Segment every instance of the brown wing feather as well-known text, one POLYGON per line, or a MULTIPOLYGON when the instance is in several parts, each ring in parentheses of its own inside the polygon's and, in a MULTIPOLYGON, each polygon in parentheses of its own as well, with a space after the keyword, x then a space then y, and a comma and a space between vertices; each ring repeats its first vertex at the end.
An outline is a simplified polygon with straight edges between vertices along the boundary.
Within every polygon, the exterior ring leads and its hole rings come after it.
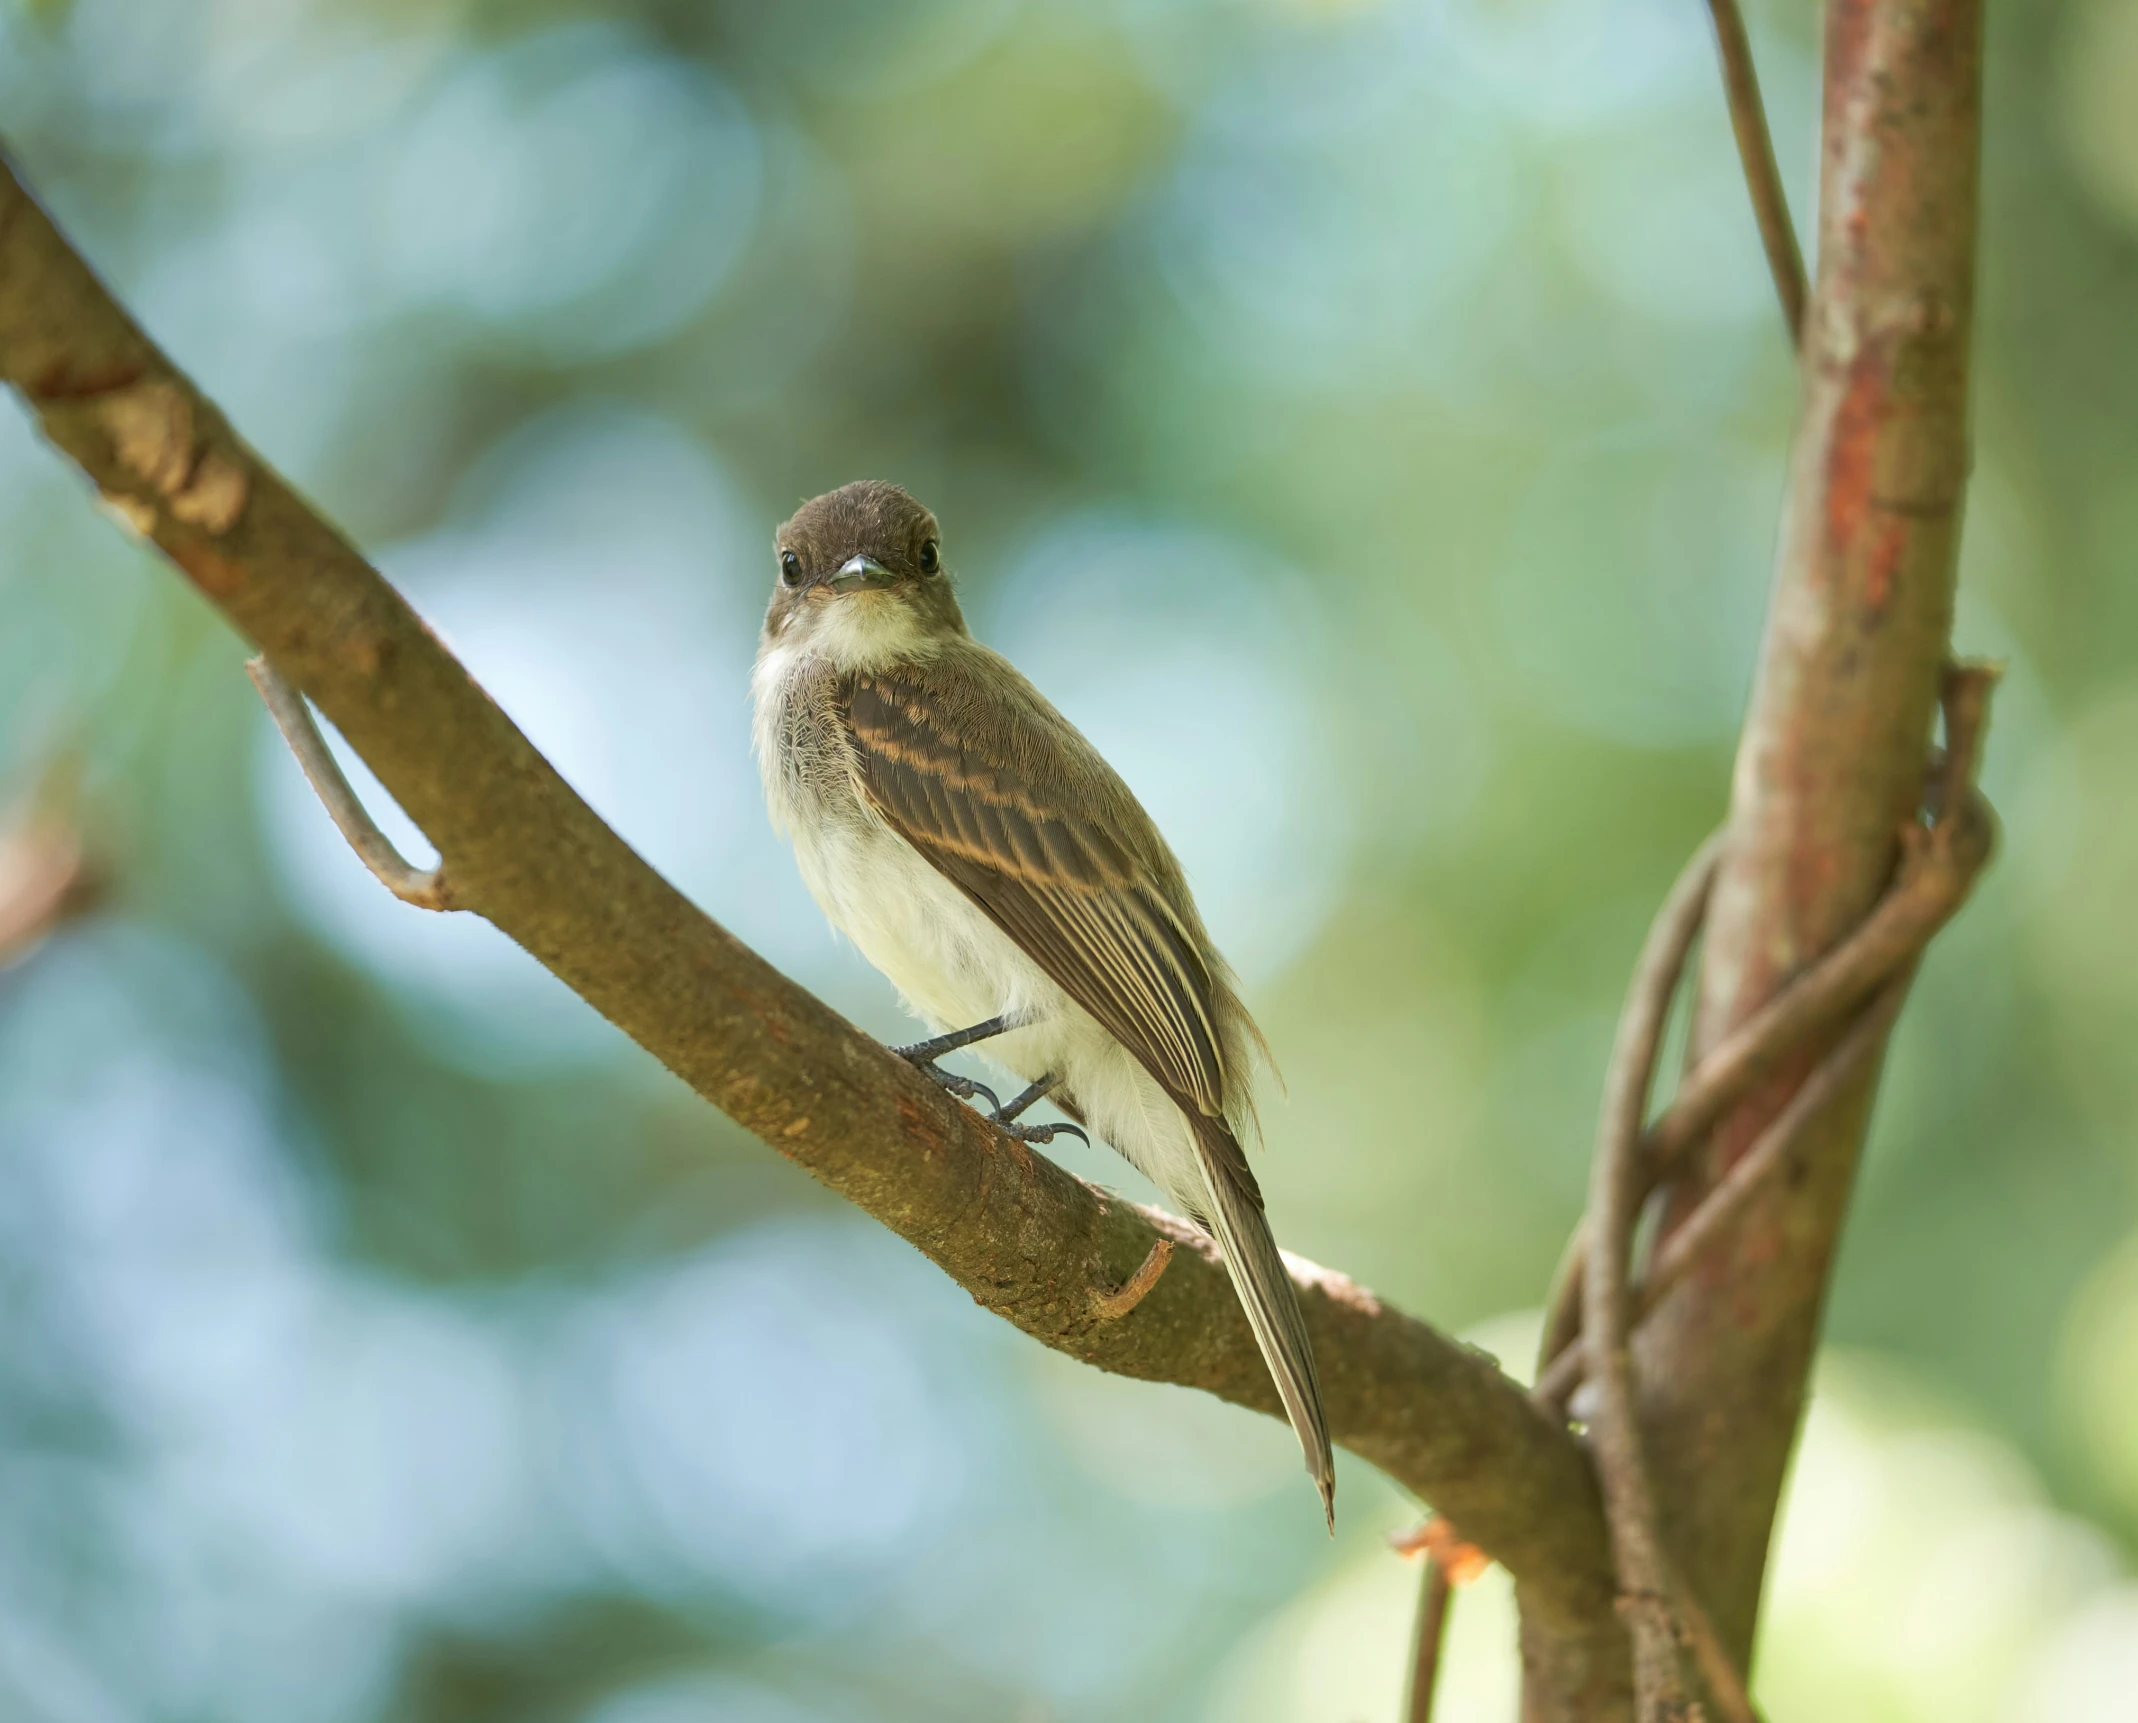
POLYGON ((844 691, 846 718, 863 792, 884 818, 1139 1060, 1186 1115, 1210 1183, 1195 1215, 1219 1238, 1231 1276, 1333 1523, 1333 1467, 1314 1355, 1297 1296, 1264 1215, 1261 1193, 1225 1111, 1227 1071, 1220 1014, 1238 1012, 1221 967, 1209 958, 1178 870, 1147 816, 1093 749, 1005 664, 986 680, 937 659, 925 683, 894 671, 854 677, 844 691))
MULTIPOLYGON (((1140 807, 1089 746, 1037 696, 1007 701, 966 672, 936 661, 926 683, 897 670, 854 676, 845 690, 846 718, 865 794, 888 822, 1018 944, 1064 991, 1121 1041, 1184 1109, 1212 1118, 1226 1111, 1225 1051, 1217 1024, 1218 986, 1189 917, 1171 899, 1154 857, 1164 849, 1140 807)), ((1255 1188, 1244 1157, 1234 1144, 1223 1170, 1255 1188)))

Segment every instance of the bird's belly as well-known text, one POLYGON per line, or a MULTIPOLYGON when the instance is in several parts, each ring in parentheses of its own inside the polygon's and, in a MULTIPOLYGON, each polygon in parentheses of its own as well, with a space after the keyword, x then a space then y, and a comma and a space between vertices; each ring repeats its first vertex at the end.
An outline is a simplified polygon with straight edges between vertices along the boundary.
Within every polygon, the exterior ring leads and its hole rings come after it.
POLYGON ((1069 1005, 1064 994, 1011 940, 913 848, 885 826, 845 826, 797 846, 804 877, 830 920, 898 990, 910 1009, 938 1028, 962 1028, 998 1015, 1032 1018, 1056 1016, 1069 1005))
POLYGON ((1022 1081, 1055 1077, 1098 1134, 1155 1183, 1172 1203, 1199 1217, 1207 1205, 1199 1159, 1185 1118, 1138 1061, 912 846, 855 802, 789 824, 802 876, 827 917, 897 989, 908 1008, 937 1030, 962 1028, 1005 1014, 1023 1025, 972 1049, 1022 1081))

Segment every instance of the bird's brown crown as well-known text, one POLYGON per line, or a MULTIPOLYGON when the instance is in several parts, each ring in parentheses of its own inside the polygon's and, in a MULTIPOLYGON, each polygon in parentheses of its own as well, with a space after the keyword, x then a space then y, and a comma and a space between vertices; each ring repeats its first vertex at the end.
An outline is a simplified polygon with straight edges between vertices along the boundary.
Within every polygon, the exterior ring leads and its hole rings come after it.
POLYGON ((841 662, 877 662, 908 655, 945 636, 965 634, 965 624, 942 559, 939 527, 932 513, 899 486, 880 481, 856 481, 810 500, 780 528, 776 538, 776 575, 764 625, 764 640, 811 646, 841 662))
POLYGON ((808 500, 779 530, 775 541, 780 552, 796 555, 804 581, 827 576, 856 555, 871 557, 894 575, 924 577, 940 571, 940 529, 932 513, 901 487, 883 481, 862 479, 808 500))

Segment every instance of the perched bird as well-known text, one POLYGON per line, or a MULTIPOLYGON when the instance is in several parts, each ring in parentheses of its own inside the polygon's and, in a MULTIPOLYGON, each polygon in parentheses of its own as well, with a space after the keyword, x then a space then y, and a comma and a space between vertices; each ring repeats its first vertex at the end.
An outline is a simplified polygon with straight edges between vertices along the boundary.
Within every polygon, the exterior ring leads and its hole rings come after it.
POLYGON ((858 481, 807 502, 777 533, 778 570, 753 676, 755 742, 773 823, 792 842, 804 880, 829 918, 898 989, 909 1008, 941 1034, 902 1051, 959 1094, 989 1093, 932 1065, 937 1054, 972 1043, 1030 1087, 996 1115, 1013 1134, 1043 1142, 1065 1126, 1019 1127, 1013 1118, 1043 1094, 1096 1131, 1216 1240, 1333 1524, 1333 1464, 1313 1354, 1295 1290, 1279 1254, 1241 1141, 1253 1134, 1252 1072, 1265 1047, 1197 913, 1177 860, 1134 795, 1092 746, 1007 660, 971 637, 950 585, 935 516, 896 485, 858 481))

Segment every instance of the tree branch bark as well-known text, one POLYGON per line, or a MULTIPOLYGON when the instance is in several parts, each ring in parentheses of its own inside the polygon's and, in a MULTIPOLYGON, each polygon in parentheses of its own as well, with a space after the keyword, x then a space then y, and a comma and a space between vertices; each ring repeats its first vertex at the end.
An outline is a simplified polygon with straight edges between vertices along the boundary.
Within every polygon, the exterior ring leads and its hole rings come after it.
MULTIPOLYGON (((1736 768, 1728 846, 1711 905, 1693 1039, 1696 1058, 1710 1056, 1823 953, 1848 937, 1887 887, 1921 795, 1923 762, 1950 634, 1960 517, 1968 462, 1967 389, 1975 257, 1980 65, 1979 0, 1834 0, 1826 34, 1819 275, 1804 330, 1805 407, 1791 464, 1768 627, 1736 768)), ((1736 1249, 1705 1257, 1663 1298, 1633 1341, 1639 1430, 1655 1476, 1672 1480, 1660 1503, 1666 1542, 1690 1589, 1707 1602, 1728 1655, 1742 1668, 1750 1651, 1774 1515, 1878 1071, 1873 1055, 1836 1085, 1798 1139, 1799 1178, 1760 1186, 1736 1220, 1736 1249)), ((1781 1062, 1707 1132, 1705 1161, 1673 1192, 1660 1245, 1772 1126, 1841 1034, 1829 1026, 1781 1062)), ((1558 1654, 1551 1635, 1531 1632, 1531 1716, 1624 1714, 1554 1710, 1558 1654)))
MULTIPOLYGON (((1818 278, 1804 335, 1805 403, 1785 501, 1769 625, 1736 767, 1728 854, 1715 886, 1694 1032, 1697 1051, 1709 1050, 1856 926, 1888 884, 1922 793, 1923 763, 1949 645, 1966 471, 1979 148, 1980 0, 1835 0, 1827 18, 1818 278)), ((1870 1059, 1804 1136, 1802 1183, 1769 1188, 1747 1207, 1733 1252, 1709 1260, 1652 1314, 1641 1335, 1642 1419, 1656 1471, 1680 1481, 1666 1507, 1669 1541, 1741 1668, 1749 1655, 1772 1523, 1880 1062, 1870 1059)), ((1756 1143, 1839 1036, 1828 1030, 1719 1121, 1698 1187, 1710 1186, 1756 1143)), ((1672 1208, 1669 1224, 1690 1211, 1694 1188, 1672 1208)))
MULTIPOLYGON (((6 167, 0 163, 0 373, 37 414, 46 435, 338 729, 439 851, 454 903, 492 921, 691 1087, 782 1154, 916 1245, 982 1304, 1053 1347, 1117 1373, 1191 1385, 1274 1416, 1281 1408, 1212 1245, 1183 1221, 1108 1196, 1013 1143, 772 968, 673 890, 571 790, 384 579, 231 431, 220 413, 140 332, 6 167), (1102 1300, 1129 1280, 1161 1236, 1174 1243, 1172 1264, 1130 1313, 1109 1321, 1102 1300)), ((1558 1622, 1610 1617, 1612 1583, 1596 1485, 1580 1446, 1486 1358, 1385 1305, 1341 1276, 1297 1264, 1334 1438, 1440 1508, 1514 1573, 1529 1607, 1558 1622)))
MULTIPOLYGON (((1919 803, 1930 721, 1947 659, 1966 468, 1979 140, 1980 0, 1832 0, 1826 29, 1818 277, 1801 337, 1806 397, 1791 464, 1766 635, 1735 771, 1727 848, 1710 906, 1691 1050, 1704 1067, 1820 956, 1848 939, 1888 885, 1919 803)), ((1663 1544, 1689 1591, 1706 1602, 1727 1659, 1743 1669, 1749 1658, 1771 1530, 1879 1067, 1876 1044, 1801 1117, 1793 1179, 1759 1183, 1734 1217, 1736 1248, 1692 1263, 1633 1337, 1634 1419, 1659 1492, 1663 1544)), ((1732 1100, 1694 1139, 1706 1152, 1670 1193, 1657 1249, 1670 1260, 1673 1232, 1770 1132, 1846 1030, 1827 1024, 1732 1100)), ((1525 1719, 1594 1722, 1631 1716, 1624 1667, 1593 1631, 1569 1635, 1525 1617, 1525 1719)))

